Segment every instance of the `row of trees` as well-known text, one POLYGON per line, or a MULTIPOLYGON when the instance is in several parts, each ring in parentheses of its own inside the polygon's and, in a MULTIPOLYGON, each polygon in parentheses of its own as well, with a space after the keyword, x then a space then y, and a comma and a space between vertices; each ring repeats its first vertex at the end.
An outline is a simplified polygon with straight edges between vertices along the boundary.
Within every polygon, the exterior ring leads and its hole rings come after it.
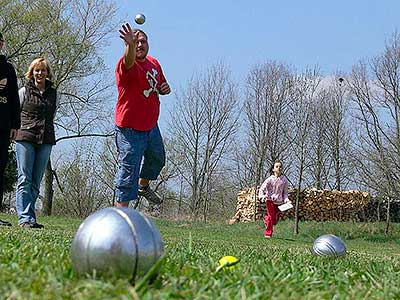
MULTIPOLYGON (((107 71, 103 58, 103 52, 111 32, 115 31, 116 24, 115 19, 116 7, 113 1, 97 0, 0 0, 0 27, 6 39, 6 47, 8 58, 15 67, 22 86, 25 81, 24 75, 32 60, 40 56, 48 58, 51 64, 55 77, 54 83, 60 98, 60 107, 55 120, 57 127, 57 142, 68 139, 91 136, 106 136, 111 135, 109 120, 110 111, 105 104, 113 97, 113 79, 112 72, 107 71)), ((50 214, 52 209, 53 197, 54 172, 51 160, 46 168, 45 181, 45 194, 44 209, 45 213, 50 214)))
POLYGON ((286 167, 286 173, 292 185, 299 191, 306 187, 311 187, 343 190, 348 189, 365 190, 384 199, 398 200, 400 180, 399 148, 400 144, 400 74, 400 36, 394 33, 381 54, 369 60, 357 62, 349 74, 339 73, 332 76, 323 76, 317 68, 309 69, 299 72, 284 64, 272 61, 253 67, 247 75, 241 95, 237 84, 233 83, 226 66, 213 66, 203 75, 191 79, 183 90, 179 92, 168 128, 168 135, 171 141, 169 150, 171 161, 179 175, 190 210, 196 216, 207 217, 212 210, 219 216, 221 206, 226 207, 218 192, 229 189, 232 195, 243 187, 259 185, 269 174, 269 169, 275 159, 282 159, 286 167))
MULTIPOLYGON (((317 67, 298 72, 291 66, 275 61, 253 66, 242 84, 234 83, 228 66, 221 64, 212 66, 203 73, 190 78, 181 90, 175 91, 176 103, 168 118, 170 122, 164 132, 168 159, 159 181, 152 183, 165 198, 164 213, 187 215, 205 220, 233 213, 237 191, 245 187, 259 185, 269 174, 269 169, 275 159, 283 160, 286 174, 292 186, 299 190, 310 187, 345 190, 354 188, 369 191, 386 199, 395 199, 399 195, 400 157, 399 89, 400 37, 394 34, 381 53, 374 58, 356 63, 349 74, 339 73, 325 77, 317 67)), ((102 52, 107 42, 109 33, 115 30, 115 7, 112 2, 100 0, 71 0, 8 1, 0 0, 0 26, 7 38, 8 52, 21 78, 31 60, 36 56, 45 55, 52 62, 56 76, 56 83, 61 95, 61 108, 57 117, 58 141, 80 137, 111 135, 112 121, 106 99, 114 99, 113 78, 105 78, 107 72, 102 59, 102 52)), ((113 204, 113 178, 116 166, 116 151, 111 137, 93 145, 84 142, 60 159, 54 167, 50 162, 46 173, 44 202, 47 215, 52 212, 54 177, 57 173, 58 183, 55 193, 54 213, 84 216, 100 207, 113 204)))

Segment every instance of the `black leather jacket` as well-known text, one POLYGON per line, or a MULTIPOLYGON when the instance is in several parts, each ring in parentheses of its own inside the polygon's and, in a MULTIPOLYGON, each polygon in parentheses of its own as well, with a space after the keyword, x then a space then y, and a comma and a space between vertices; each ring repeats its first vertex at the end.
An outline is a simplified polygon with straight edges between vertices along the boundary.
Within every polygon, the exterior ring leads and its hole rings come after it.
POLYGON ((14 67, 9 63, 4 55, 0 55, 0 131, 7 131, 11 129, 18 129, 20 126, 20 110, 19 108, 20 104, 19 100, 18 91, 17 79, 14 67))

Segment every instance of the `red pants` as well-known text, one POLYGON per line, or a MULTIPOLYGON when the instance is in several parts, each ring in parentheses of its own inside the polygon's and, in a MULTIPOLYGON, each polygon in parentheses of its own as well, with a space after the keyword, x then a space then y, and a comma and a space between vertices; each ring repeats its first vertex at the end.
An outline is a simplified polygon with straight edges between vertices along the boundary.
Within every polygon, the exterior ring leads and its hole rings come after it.
POLYGON ((266 227, 266 229, 263 236, 267 236, 271 237, 273 232, 273 225, 277 225, 279 218, 279 214, 280 212, 278 208, 278 205, 274 204, 271 200, 267 200, 266 202, 267 214, 264 219, 264 223, 266 227))

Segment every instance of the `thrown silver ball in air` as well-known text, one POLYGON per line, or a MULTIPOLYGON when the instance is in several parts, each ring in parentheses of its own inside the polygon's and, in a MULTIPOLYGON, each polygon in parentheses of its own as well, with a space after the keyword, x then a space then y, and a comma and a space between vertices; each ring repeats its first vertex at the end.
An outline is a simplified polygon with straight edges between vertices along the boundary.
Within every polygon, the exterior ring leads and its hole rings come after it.
POLYGON ((140 25, 145 23, 145 22, 146 19, 144 15, 139 13, 139 15, 138 13, 135 17, 135 22, 140 25))

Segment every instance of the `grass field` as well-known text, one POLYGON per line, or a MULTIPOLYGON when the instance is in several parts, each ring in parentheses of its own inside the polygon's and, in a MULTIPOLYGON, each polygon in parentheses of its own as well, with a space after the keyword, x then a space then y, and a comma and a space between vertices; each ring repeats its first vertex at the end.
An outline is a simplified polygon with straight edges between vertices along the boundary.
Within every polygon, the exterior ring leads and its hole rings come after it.
POLYGON ((145 285, 140 291, 136 291, 134 286, 130 285, 128 279, 88 277, 79 278, 72 269, 69 251, 72 238, 82 220, 41 216, 40 221, 47 227, 43 230, 20 228, 16 226, 16 216, 0 214, 0 219, 11 221, 14 227, 0 227, 0 299, 133 299, 400 299, 400 225, 392 225, 390 237, 383 234, 384 224, 374 223, 325 223, 305 222, 300 224, 300 233, 297 237, 292 234, 292 220, 278 224, 272 240, 263 239, 261 223, 227 225, 214 223, 210 224, 156 220, 163 238, 167 255, 160 274, 154 283, 145 285), (345 241, 348 251, 345 257, 338 259, 311 256, 309 249, 318 235, 332 233, 338 235, 345 241), (218 259, 225 255, 233 255, 242 259, 236 269, 215 273, 218 259))

